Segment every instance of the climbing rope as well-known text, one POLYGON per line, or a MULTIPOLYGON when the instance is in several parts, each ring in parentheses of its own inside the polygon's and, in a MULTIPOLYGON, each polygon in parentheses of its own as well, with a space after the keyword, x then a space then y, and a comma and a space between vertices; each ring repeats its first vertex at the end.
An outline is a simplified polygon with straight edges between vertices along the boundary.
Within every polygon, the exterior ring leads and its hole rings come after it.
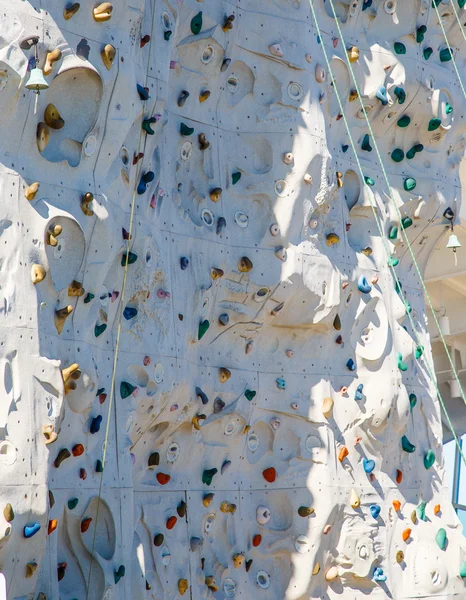
MULTIPOLYGON (((325 46, 321 31, 313 4, 313 0, 310 0, 310 5, 317 31, 323 51, 328 70, 330 74, 342 117, 348 134, 358 168, 363 182, 365 182, 365 177, 347 119, 327 52, 325 46)), ((381 223, 377 213, 377 208, 372 201, 372 195, 369 194, 371 206, 383 244, 389 259, 387 264, 392 271, 394 277, 397 285, 397 290, 404 303, 406 308, 408 305, 402 287, 394 266, 390 261, 391 255, 385 237, 381 223)), ((449 426, 465 465, 466 465, 466 458, 462 450, 461 445, 456 434, 436 381, 435 373, 425 355, 422 355, 431 380, 434 385, 442 408, 444 412, 449 426)), ((429 299, 430 305, 441 336, 463 396, 463 400, 465 400, 463 391, 455 368, 447 349, 446 343, 429 299)), ((417 341, 420 347, 420 340, 410 311, 406 310, 407 314, 417 341)), ((415 264, 426 295, 428 296, 421 274, 414 255, 413 260, 415 264)), ((333 4, 333 0, 330 0, 343 44, 344 46, 344 41, 334 8, 333 4)), ((391 196, 392 192, 385 170, 384 172, 386 180, 391 196)), ((377 153, 381 163, 380 154, 377 146, 377 153)), ((353 78, 355 80, 354 73, 350 65, 353 78)), ((361 99, 359 90, 357 90, 359 99, 361 99)), ((367 120, 367 117, 363 106, 362 108, 367 120)))
MULTIPOLYGON (((465 88, 457 67, 456 61, 450 46, 445 28, 440 14, 438 8, 437 4, 437 0, 432 0, 432 6, 434 7, 438 17, 439 23, 441 27, 447 46, 450 52, 451 59, 459 82, 465 98, 466 98, 466 93, 465 88)), ((454 11, 465 41, 466 41, 466 37, 464 32, 458 15, 454 6, 453 0, 450 3, 454 11)))
MULTIPOLYGON (((103 449, 102 464, 103 468, 100 477, 97 505, 89 573, 87 585, 86 600, 88 600, 89 596, 93 561, 94 557, 97 532, 97 526, 103 486, 103 477, 105 470, 105 466, 110 425, 115 392, 116 373, 119 353, 122 320, 126 289, 129 258, 133 227, 137 188, 143 165, 143 161, 139 160, 139 165, 136 169, 136 173, 131 204, 130 219, 128 231, 126 251, 126 261, 124 267, 123 281, 119 311, 117 333, 116 339, 111 382, 108 414, 103 449)), ((151 26, 151 30, 145 82, 146 88, 148 85, 149 72, 155 17, 155 11, 154 0, 151 0, 152 17, 151 26)), ((144 130, 141 126, 136 156, 139 157, 141 150, 144 130)), ((145 111, 143 109, 143 119, 145 111)))

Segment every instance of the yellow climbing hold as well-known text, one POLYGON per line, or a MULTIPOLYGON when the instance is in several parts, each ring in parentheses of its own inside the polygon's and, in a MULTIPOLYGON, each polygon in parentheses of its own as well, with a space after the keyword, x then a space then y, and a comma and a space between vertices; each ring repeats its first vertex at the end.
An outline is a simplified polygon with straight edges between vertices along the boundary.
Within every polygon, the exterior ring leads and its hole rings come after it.
POLYGON ((313 575, 317 575, 320 571, 320 563, 318 562, 316 562, 313 569, 312 574, 313 575))
POLYGON ((65 324, 67 318, 73 310, 73 306, 69 305, 65 307, 56 311, 55 312, 54 323, 57 330, 58 334, 61 334, 65 324))
POLYGON ((93 9, 94 20, 98 22, 103 22, 111 19, 111 15, 113 10, 113 5, 109 2, 104 2, 99 5, 93 9))
POLYGON ((103 49, 101 53, 101 57, 104 64, 108 71, 109 70, 110 70, 116 55, 116 51, 115 47, 110 44, 107 44, 103 49))
POLYGON ((47 76, 51 74, 53 68, 53 64, 61 59, 62 55, 60 48, 55 48, 53 51, 48 53, 46 59, 45 64, 43 70, 44 75, 47 76))
POLYGON ((72 4, 67 6, 64 10, 63 15, 65 20, 68 20, 72 18, 78 11, 80 7, 80 3, 74 3, 72 4))
POLYGON ((350 504, 353 509, 356 509, 360 507, 360 499, 358 495, 354 489, 351 490, 350 499, 350 504))
POLYGON ((36 183, 33 183, 25 189, 25 196, 27 200, 32 201, 35 197, 39 189, 40 185, 38 182, 34 182, 36 183))
POLYGON ((47 230, 46 235, 46 244, 55 247, 58 245, 58 237, 62 232, 62 226, 58 224, 57 225, 53 225, 47 230))
POLYGON ((347 52, 349 61, 352 63, 356 62, 359 58, 360 57, 360 53, 359 49, 355 46, 352 46, 347 52))
POLYGON ((93 194, 91 192, 87 192, 82 196, 81 203, 81 209, 84 214, 88 216, 92 216, 95 214, 94 213, 90 207, 91 203, 93 202, 94 198, 93 194))
POLYGON ((231 376, 231 372, 226 368, 223 367, 219 368, 219 379, 220 383, 225 383, 231 376))
POLYGON ((46 148, 49 142, 50 138, 50 131, 47 125, 43 122, 39 122, 36 133, 36 137, 37 145, 39 152, 43 152, 46 148))
POLYGON ((31 279, 33 284, 36 285, 36 284, 41 282, 45 279, 46 275, 46 274, 45 270, 43 266, 38 264, 33 264, 31 268, 31 279))
POLYGON ((62 119, 58 110, 54 105, 50 103, 47 106, 44 113, 44 119, 46 124, 53 129, 57 130, 62 129, 65 123, 63 119, 62 119))
POLYGON ((327 418, 331 415, 333 409, 334 403, 334 401, 332 397, 327 397, 323 399, 322 411, 323 415, 327 418))
POLYGON ((181 596, 182 596, 185 594, 189 587, 188 581, 185 579, 180 579, 178 582, 178 590, 181 596))
POLYGON ((326 240, 327 246, 331 246, 338 243, 340 239, 338 235, 335 233, 330 233, 329 235, 328 233, 326 240))

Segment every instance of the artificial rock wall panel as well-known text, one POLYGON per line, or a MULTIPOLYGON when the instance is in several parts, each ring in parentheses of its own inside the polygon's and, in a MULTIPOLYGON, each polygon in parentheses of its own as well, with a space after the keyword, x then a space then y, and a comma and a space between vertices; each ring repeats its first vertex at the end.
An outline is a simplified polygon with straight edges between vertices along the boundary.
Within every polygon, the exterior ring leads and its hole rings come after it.
MULTIPOLYGON (((264 598, 277 600, 387 598, 464 598, 465 542, 444 483, 440 408, 429 373, 431 358, 422 288, 405 237, 411 242, 421 270, 458 210, 460 195, 458 166, 465 148, 464 97, 450 59, 452 53, 464 75, 465 42, 449 2, 436 2, 451 45, 446 47, 437 12, 429 0, 314 0, 314 14, 307 0, 129 0, 69 3, 64 0, 0 0, 0 371, 3 375, 0 399, 0 561, 11 599, 90 599, 264 598), (25 84, 40 77, 42 69, 49 87, 36 96, 25 84), (391 198, 376 149, 393 188, 391 198)), ((463 2, 453 1, 464 21, 463 2)))

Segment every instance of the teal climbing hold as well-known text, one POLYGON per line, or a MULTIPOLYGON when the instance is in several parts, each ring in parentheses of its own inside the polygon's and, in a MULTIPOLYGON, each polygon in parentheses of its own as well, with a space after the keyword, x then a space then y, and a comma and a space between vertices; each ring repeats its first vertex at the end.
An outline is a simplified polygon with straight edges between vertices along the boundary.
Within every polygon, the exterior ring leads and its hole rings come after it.
POLYGON ((389 267, 396 267, 399 263, 399 259, 396 258, 391 256, 388 261, 388 263, 387 263, 389 267))
POLYGON ((107 328, 107 324, 103 323, 104 324, 98 325, 96 323, 94 330, 95 337, 98 337, 104 333, 107 328))
POLYGON ((421 26, 417 28, 416 35, 416 39, 417 43, 421 43, 424 39, 426 31, 427 33, 427 28, 425 25, 421 25, 421 26))
POLYGON ((400 371, 405 372, 409 369, 408 368, 407 364, 403 361, 402 356, 402 355, 398 353, 397 356, 397 361, 398 367, 400 371))
POLYGON ((405 179, 404 183, 404 187, 405 191, 411 191, 416 187, 417 183, 415 179, 410 177, 410 178, 405 179))
POLYGON ((235 185, 241 179, 241 175, 243 175, 239 172, 236 172, 232 174, 232 184, 235 185))
POLYGON ((388 104, 387 90, 385 86, 381 85, 376 92, 376 96, 381 102, 384 106, 388 104))
POLYGON ((195 15, 191 21, 191 30, 194 35, 198 35, 202 29, 203 19, 202 11, 201 11, 196 15, 195 15))
POLYGON ((424 458, 424 465, 427 470, 431 468, 435 462, 435 455, 434 451, 430 449, 426 454, 424 458))
POLYGON ((92 301, 95 297, 95 295, 91 293, 88 293, 84 299, 84 303, 86 303, 86 304, 92 301))
POLYGON ((121 265, 123 267, 125 267, 127 263, 128 265, 133 264, 137 261, 138 257, 137 255, 131 252, 124 252, 122 256, 121 265))
POLYGON ((204 320, 199 323, 198 332, 198 340, 201 340, 209 328, 210 327, 210 323, 208 320, 204 320))
POLYGON ((426 501, 422 501, 416 509, 416 513, 419 519, 423 521, 425 521, 427 520, 425 512, 426 507, 427 503, 426 501))
POLYGON ((394 94, 398 99, 399 104, 401 105, 405 102, 406 98, 406 93, 403 88, 402 88, 398 86, 394 88, 394 94))
POLYGON ((442 551, 445 550, 447 543, 447 534, 445 529, 444 528, 440 528, 437 533, 435 539, 438 546, 442 551))
POLYGON ((466 0, 458 0, 458 4, 459 8, 463 9, 466 3, 466 0))
POLYGON ((404 435, 401 440, 402 448, 405 452, 409 453, 413 453, 414 452, 416 448, 409 440, 406 435, 404 435))
POLYGON ((402 55, 406 54, 406 47, 403 43, 399 42, 395 42, 394 47, 395 54, 402 55))
POLYGON ((452 58, 452 52, 450 48, 445 48, 439 52, 439 57, 441 62, 447 62, 451 60, 452 58))
POLYGON ((412 307, 409 301, 406 301, 405 304, 405 311, 408 316, 412 311, 412 307))
POLYGON ((397 238, 398 234, 398 227, 396 226, 392 226, 389 231, 388 236, 388 237, 390 240, 394 240, 397 238))
POLYGON ((277 377, 276 382, 278 389, 282 389, 285 390, 286 388, 286 381, 282 378, 278 378, 277 377))
POLYGON ((373 187, 375 185, 375 181, 370 177, 369 176, 365 176, 364 179, 365 179, 365 183, 369 186, 373 187))
POLYGON ((402 228, 405 229, 409 228, 413 223, 412 219, 408 216, 402 218, 401 223, 402 228))
POLYGON ((406 154, 407 159, 411 160, 412 159, 415 157, 416 153, 421 152, 424 150, 424 146, 421 144, 417 144, 411 148, 406 154))
POLYGON ((407 115, 403 115, 398 121, 397 123, 398 127, 403 128, 404 128, 408 127, 411 121, 410 117, 407 115))
POLYGON ((423 50, 423 54, 424 58, 426 61, 429 60, 429 59, 433 53, 433 49, 430 47, 428 47, 423 50))
POLYGON ((462 562, 460 566, 460 573, 459 573, 461 578, 466 578, 466 561, 464 562, 462 562))
POLYGON ((36 522, 37 523, 35 523, 31 525, 26 525, 23 530, 23 534, 25 538, 30 538, 34 536, 40 529, 41 528, 40 524, 36 522))
POLYGON ((69 510, 74 510, 78 504, 79 502, 80 501, 76 498, 73 498, 67 501, 69 502, 67 503, 69 510))
POLYGON ((180 131, 181 135, 186 137, 191 136, 194 132, 194 128, 188 126, 184 123, 182 122, 180 125, 180 131))
POLYGON ((157 120, 154 116, 150 118, 146 119, 143 120, 142 125, 142 129, 149 135, 154 135, 155 131, 152 129, 151 125, 155 124, 157 120))
POLYGON ((170 30, 166 30, 164 33, 164 40, 168 42, 172 34, 172 31, 170 30))
POLYGON ((411 412, 413 410, 417 402, 417 398, 415 394, 413 393, 412 392, 409 396, 410 408, 411 412))
POLYGON ((115 584, 118 584, 122 577, 123 578, 125 575, 125 567, 122 565, 121 564, 117 571, 114 572, 114 578, 115 584))
POLYGON ((453 107, 447 102, 445 106, 445 110, 446 114, 451 114, 453 111, 453 107))
POLYGON ((208 470, 204 470, 202 477, 202 482, 206 485, 210 486, 214 477, 218 471, 218 469, 214 468, 208 470))
POLYGON ((247 389, 244 393, 244 394, 248 401, 252 401, 256 395, 257 392, 252 390, 247 389))
POLYGON ((397 148, 391 153, 391 157, 394 162, 401 162, 404 158, 405 155, 402 149, 397 148))
POLYGON ((428 131, 434 131, 440 127, 441 123, 441 119, 439 118, 434 118, 430 120, 428 127, 428 131))
POLYGON ((133 393, 136 388, 131 384, 123 380, 120 384, 120 394, 123 399, 127 398, 128 397, 133 393))
POLYGON ((372 150, 372 148, 370 144, 370 136, 367 134, 366 134, 363 139, 362 145, 361 146, 363 151, 371 152, 372 150))
POLYGON ((101 460, 99 458, 96 462, 95 472, 96 471, 98 473, 102 473, 103 471, 103 465, 101 460))
POLYGON ((422 345, 418 345, 416 349, 415 354, 416 359, 419 359, 423 354, 424 349, 422 345))

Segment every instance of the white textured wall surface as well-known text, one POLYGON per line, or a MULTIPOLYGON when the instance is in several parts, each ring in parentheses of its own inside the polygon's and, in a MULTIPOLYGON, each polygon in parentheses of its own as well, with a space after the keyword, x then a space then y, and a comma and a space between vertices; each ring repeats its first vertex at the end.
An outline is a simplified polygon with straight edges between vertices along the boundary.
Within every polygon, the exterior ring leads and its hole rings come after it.
MULTIPOLYGON (((421 269, 449 223, 442 214, 458 211, 461 191, 458 170, 465 148, 464 99, 446 44, 432 0, 334 0, 344 41, 335 21, 330 0, 314 0, 320 38, 308 0, 116 0, 113 7, 86 0, 74 7, 63 0, 0 0, 0 476, 0 570, 5 574, 11 599, 58 600, 258 598, 278 600, 388 598, 465 598, 466 546, 444 482, 440 408, 427 366, 431 358, 422 287, 402 233, 402 219, 421 269), (38 35, 38 67, 45 70, 49 88, 37 95, 25 87, 34 65, 34 47, 25 48, 24 40, 38 35), (327 51, 366 184, 360 173, 322 48, 327 51), (344 53, 352 45, 353 69, 376 140, 370 134, 344 53), (376 152, 376 143, 394 192, 391 200, 376 152), (395 263, 404 298, 387 263, 395 263), (147 87, 149 98, 143 101, 136 86, 147 87), (108 436, 104 473, 99 467, 108 436)), ((466 46, 449 1, 438 5, 462 77, 466 46)), ((463 2, 453 1, 463 21, 463 2)))

